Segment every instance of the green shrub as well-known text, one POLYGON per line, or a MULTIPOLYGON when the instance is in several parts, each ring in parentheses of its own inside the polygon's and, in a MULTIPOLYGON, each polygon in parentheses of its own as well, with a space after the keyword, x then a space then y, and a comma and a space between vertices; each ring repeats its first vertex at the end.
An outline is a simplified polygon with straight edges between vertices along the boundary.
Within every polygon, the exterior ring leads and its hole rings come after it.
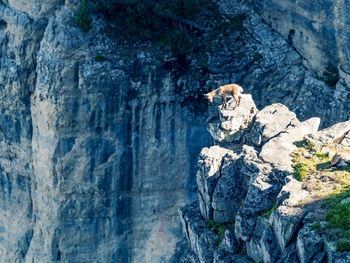
POLYGON ((337 205, 326 213, 326 219, 328 223, 328 226, 331 227, 340 228, 346 230, 350 230, 350 203, 346 204, 339 204, 337 205))
POLYGON ((260 53, 256 52, 255 51, 253 58, 254 61, 260 61, 263 57, 260 53))
POLYGON ((89 31, 92 27, 91 23, 91 19, 90 19, 88 14, 86 0, 82 0, 80 5, 76 16, 77 18, 77 22, 79 27, 85 32, 89 31))
POLYGON ((105 58, 99 53, 97 53, 95 57, 95 61, 100 62, 106 61, 105 60, 105 58))
POLYGON ((342 239, 338 241, 337 244, 337 251, 340 252, 345 252, 350 251, 350 240, 344 239, 342 239))
POLYGON ((276 200, 275 202, 274 200, 272 207, 266 210, 261 213, 262 216, 268 218, 271 216, 272 212, 276 210, 277 206, 276 200))
POLYGON ((328 151, 327 153, 326 153, 316 152, 315 154, 318 158, 322 160, 330 158, 329 157, 328 151))
POLYGON ((293 168, 295 169, 295 175, 294 173, 295 178, 299 181, 304 181, 305 177, 306 179, 307 171, 308 171, 307 166, 303 163, 295 163, 297 164, 293 164, 293 168))
POLYGON ((323 79, 328 86, 333 87, 335 86, 339 79, 339 73, 338 69, 334 64, 330 63, 328 63, 323 74, 323 79))
POLYGON ((220 33, 225 34, 230 34, 234 30, 244 30, 243 20, 247 17, 244 15, 239 15, 232 17, 224 17, 222 16, 216 3, 212 0, 175 0, 171 1, 165 0, 89 0, 86 7, 86 0, 83 0, 79 9, 77 16, 79 25, 84 31, 88 31, 91 27, 91 22, 88 17, 88 9, 92 12, 102 14, 106 20, 108 25, 112 25, 106 32, 113 35, 133 42, 141 40, 142 41, 148 40, 156 43, 162 48, 170 52, 181 61, 186 62, 185 65, 190 64, 185 59, 190 55, 197 54, 198 50, 202 50, 209 47, 203 42, 204 32, 206 33, 205 39, 211 39, 211 35, 216 38, 218 37, 218 30, 210 30, 213 28, 219 29, 220 33))
POLYGON ((300 141, 296 141, 295 143, 297 147, 304 147, 304 148, 309 150, 312 151, 310 150, 315 150, 316 148, 315 144, 313 142, 306 138, 302 138, 304 139, 300 141))
POLYGON ((316 230, 321 228, 321 223, 319 222, 315 222, 315 223, 311 225, 311 229, 316 230))

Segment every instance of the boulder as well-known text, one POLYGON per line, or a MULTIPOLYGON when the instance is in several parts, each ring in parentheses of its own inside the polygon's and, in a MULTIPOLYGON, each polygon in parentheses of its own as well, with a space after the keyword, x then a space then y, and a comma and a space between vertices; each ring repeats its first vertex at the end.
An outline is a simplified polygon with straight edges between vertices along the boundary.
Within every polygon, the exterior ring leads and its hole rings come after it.
POLYGON ((294 112, 292 112, 284 105, 279 103, 275 103, 266 107, 262 110, 256 114, 255 120, 250 133, 250 139, 253 144, 257 146, 261 146, 268 140, 276 136, 286 129, 289 125, 295 125, 299 123, 294 112))
MULTIPOLYGON (((261 151, 259 156, 264 162, 271 163, 273 167, 281 171, 293 172, 291 158, 290 153, 297 149, 296 145, 294 143, 303 139, 306 135, 314 133, 317 131, 320 123, 320 118, 311 118, 306 121, 296 124, 290 125, 278 136, 269 140, 266 144, 264 144, 261 151)), ((284 180, 286 178, 280 178, 280 180, 284 180)))
POLYGON ((301 263, 309 263, 314 256, 320 252, 323 248, 323 240, 319 234, 311 229, 308 225, 305 225, 298 233, 296 245, 299 259, 301 263))
POLYGON ((221 171, 223 162, 223 157, 226 155, 229 159, 233 160, 239 157, 230 150, 217 146, 213 146, 209 148, 204 148, 201 152, 198 159, 198 171, 196 176, 198 188, 199 201, 200 209, 202 215, 206 221, 209 221, 212 217, 213 212, 211 204, 212 202, 212 197, 216 186, 219 179, 222 175, 221 171))
POLYGON ((235 108, 230 108, 222 109, 222 107, 217 105, 216 100, 211 106, 212 110, 209 110, 208 126, 208 130, 214 139, 219 142, 224 142, 228 143, 235 142, 239 142, 243 136, 244 132, 251 124, 255 115, 258 111, 254 102, 250 94, 242 94, 241 102, 239 106, 235 108))
POLYGON ((273 222, 273 227, 278 243, 279 247, 284 255, 286 253, 286 249, 299 229, 301 225, 306 212, 302 209, 298 207, 279 206, 277 210, 272 213, 271 221, 273 222))

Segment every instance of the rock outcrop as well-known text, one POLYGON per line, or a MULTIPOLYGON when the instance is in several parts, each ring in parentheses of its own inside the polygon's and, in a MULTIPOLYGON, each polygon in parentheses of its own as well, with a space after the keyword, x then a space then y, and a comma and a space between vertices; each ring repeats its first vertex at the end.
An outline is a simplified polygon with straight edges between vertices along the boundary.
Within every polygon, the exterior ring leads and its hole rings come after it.
MULTIPOLYGON (((295 114, 282 104, 273 104, 256 113, 255 107, 247 106, 243 103, 239 108, 223 110, 230 116, 232 130, 225 133, 226 137, 218 137, 212 130, 212 120, 223 114, 220 106, 214 102, 211 107, 218 109, 217 116, 210 116, 208 128, 218 145, 203 149, 199 156, 197 178, 199 201, 179 209, 180 216, 185 236, 198 259, 179 262, 213 262, 217 263, 236 262, 286 262, 290 263, 301 262, 347 262, 350 258, 350 252, 340 253, 339 247, 334 249, 334 240, 318 229, 320 224, 330 227, 329 223, 317 223, 314 214, 321 211, 314 211, 314 207, 321 199, 313 199, 316 195, 306 184, 295 179, 292 165, 294 161, 292 153, 303 147, 308 147, 313 151, 324 149, 320 145, 330 145, 336 137, 345 134, 339 147, 350 147, 346 132, 350 127, 350 121, 338 124, 325 130, 318 131, 320 119, 315 117, 300 123, 295 114), (249 125, 242 126, 242 116, 249 116, 249 125), (237 140, 225 140, 234 136, 237 140)), ((226 119, 218 119, 225 123, 226 119)), ((304 152, 305 156, 312 153, 304 152)), ((243 98, 251 98, 247 95, 243 98)), ((317 153, 320 157, 323 153, 317 153)))

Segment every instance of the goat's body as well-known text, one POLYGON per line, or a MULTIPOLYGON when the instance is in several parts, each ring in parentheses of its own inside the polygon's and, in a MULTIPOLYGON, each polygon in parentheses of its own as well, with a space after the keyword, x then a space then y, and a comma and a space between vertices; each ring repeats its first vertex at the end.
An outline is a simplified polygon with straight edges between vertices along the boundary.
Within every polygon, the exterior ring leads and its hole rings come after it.
POLYGON ((236 106, 234 107, 238 107, 240 103, 241 96, 240 96, 243 91, 243 88, 240 86, 236 84, 231 84, 227 85, 221 86, 219 88, 213 91, 206 94, 205 95, 210 102, 212 102, 214 97, 221 97, 222 99, 222 103, 224 108, 226 108, 226 101, 227 97, 233 97, 236 103, 236 106))
POLYGON ((345 166, 350 165, 350 149, 348 148, 341 150, 336 153, 332 159, 331 164, 331 166, 345 166))

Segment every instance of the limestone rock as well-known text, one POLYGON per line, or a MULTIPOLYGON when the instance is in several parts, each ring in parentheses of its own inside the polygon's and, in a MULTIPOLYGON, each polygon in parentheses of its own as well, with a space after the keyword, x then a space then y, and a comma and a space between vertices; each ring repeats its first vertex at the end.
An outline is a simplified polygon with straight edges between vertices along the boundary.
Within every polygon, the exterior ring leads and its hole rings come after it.
POLYGON ((319 234, 314 231, 312 231, 310 227, 306 225, 299 231, 297 238, 297 243, 296 241, 298 255, 301 263, 305 263, 310 262, 310 261, 316 254, 322 250, 323 246, 323 241, 319 234))
MULTIPOLYGON (((200 154, 198 162, 197 183, 198 187, 199 201, 201 213, 207 222, 212 218, 213 214, 212 201, 214 192, 217 185, 218 181, 222 176, 222 169, 224 162, 224 156, 228 156, 225 159, 233 161, 238 158, 233 152, 227 149, 218 146, 214 146, 210 148, 204 148, 200 154)), ((227 167, 227 160, 226 165, 227 167)))
POLYGON ((350 132, 346 135, 347 132, 350 131, 350 121, 345 121, 347 122, 341 122, 334 125, 330 127, 324 129, 314 134, 310 134, 307 138, 312 141, 315 145, 318 151, 323 152, 329 152, 331 146, 336 146, 337 149, 341 149, 345 148, 350 147, 350 132), (340 144, 334 144, 334 140, 336 140, 337 139, 341 139, 339 143, 340 144))
POLYGON ((220 249, 226 250, 224 251, 229 254, 234 254, 238 253, 239 249, 239 246, 237 242, 233 233, 230 232, 232 231, 226 230, 224 236, 224 237, 219 246, 219 250, 220 249))
POLYGON ((263 262, 269 263, 276 262, 277 260, 280 256, 280 250, 278 247, 277 241, 273 230, 270 226, 268 227, 267 227, 263 234, 261 241, 262 252, 263 256, 263 262))
POLYGON ((281 189, 283 184, 278 180, 274 171, 269 164, 261 164, 257 167, 259 170, 254 179, 250 183, 244 202, 239 211, 236 217, 235 228, 235 233, 238 238, 244 240, 242 241, 247 241, 249 237, 252 233, 254 229, 259 215, 263 212, 267 210, 272 208, 277 195, 281 189))
POLYGON ((298 124, 299 122, 296 117, 295 113, 291 112, 286 106, 276 103, 278 104, 273 104, 264 108, 264 109, 257 113, 251 132, 251 142, 257 146, 261 146, 268 140, 276 136, 285 130, 289 126, 298 124))
POLYGON ((278 196, 277 197, 277 205, 289 206, 290 207, 296 206, 300 204, 303 200, 307 199, 310 195, 310 193, 302 188, 302 182, 299 181, 292 177, 288 179, 288 183, 283 186, 278 196))
POLYGON ((277 208, 277 210, 273 212, 271 220, 273 223, 273 229, 277 239, 279 247, 284 255, 286 253, 286 249, 301 226, 304 217, 307 212, 302 209, 297 207, 281 206, 277 208))
POLYGON ((342 50, 346 49, 350 37, 349 32, 345 30, 345 26, 349 21, 348 15, 350 8, 346 2, 327 2, 319 0, 307 3, 283 1, 268 1, 250 0, 254 5, 256 9, 263 17, 266 22, 273 28, 283 35, 288 42, 295 47, 308 62, 309 66, 318 72, 321 77, 328 63, 324 58, 329 58, 329 54, 338 54, 329 59, 337 66, 349 74, 350 72, 350 65, 349 56, 343 54, 342 50), (316 22, 313 17, 320 14, 316 22), (307 35, 307 42, 305 40, 307 35))
POLYGON ((233 221, 241 205, 246 193, 247 185, 251 176, 250 174, 243 173, 241 170, 242 160, 237 158, 237 156, 227 155, 223 159, 223 163, 221 169, 221 176, 218 181, 213 194, 212 199, 213 218, 215 222, 221 223, 233 221))
MULTIPOLYGON (((245 129, 249 127, 257 111, 255 104, 250 94, 242 94, 241 102, 239 106, 233 109, 228 108, 226 109, 218 109, 219 115, 216 115, 216 111, 212 111, 213 115, 209 117, 208 130, 214 139, 219 142, 237 142, 240 140, 245 129)), ((214 103, 211 107, 221 107, 214 103)))
MULTIPOLYGON (((201 236, 206 230, 206 224, 199 212, 199 208, 198 207, 197 202, 195 202, 191 204, 180 209, 179 208, 179 213, 184 233, 185 236, 191 245, 191 247, 196 254, 198 254, 198 243, 201 236)), ((204 244, 206 242, 200 241, 204 244)))
POLYGON ((198 256, 200 263, 212 263, 213 261, 214 256, 214 252, 217 248, 217 235, 214 234, 210 231, 205 231, 200 237, 197 244, 198 248, 198 256))
POLYGON ((261 151, 259 157, 266 162, 271 163, 273 167, 281 171, 292 171, 291 162, 292 158, 289 154, 296 149, 294 142, 302 140, 304 136, 310 134, 315 133, 318 129, 320 122, 320 118, 312 118, 308 120, 291 126, 290 126, 283 132, 278 136, 270 140, 263 146, 261 151))

